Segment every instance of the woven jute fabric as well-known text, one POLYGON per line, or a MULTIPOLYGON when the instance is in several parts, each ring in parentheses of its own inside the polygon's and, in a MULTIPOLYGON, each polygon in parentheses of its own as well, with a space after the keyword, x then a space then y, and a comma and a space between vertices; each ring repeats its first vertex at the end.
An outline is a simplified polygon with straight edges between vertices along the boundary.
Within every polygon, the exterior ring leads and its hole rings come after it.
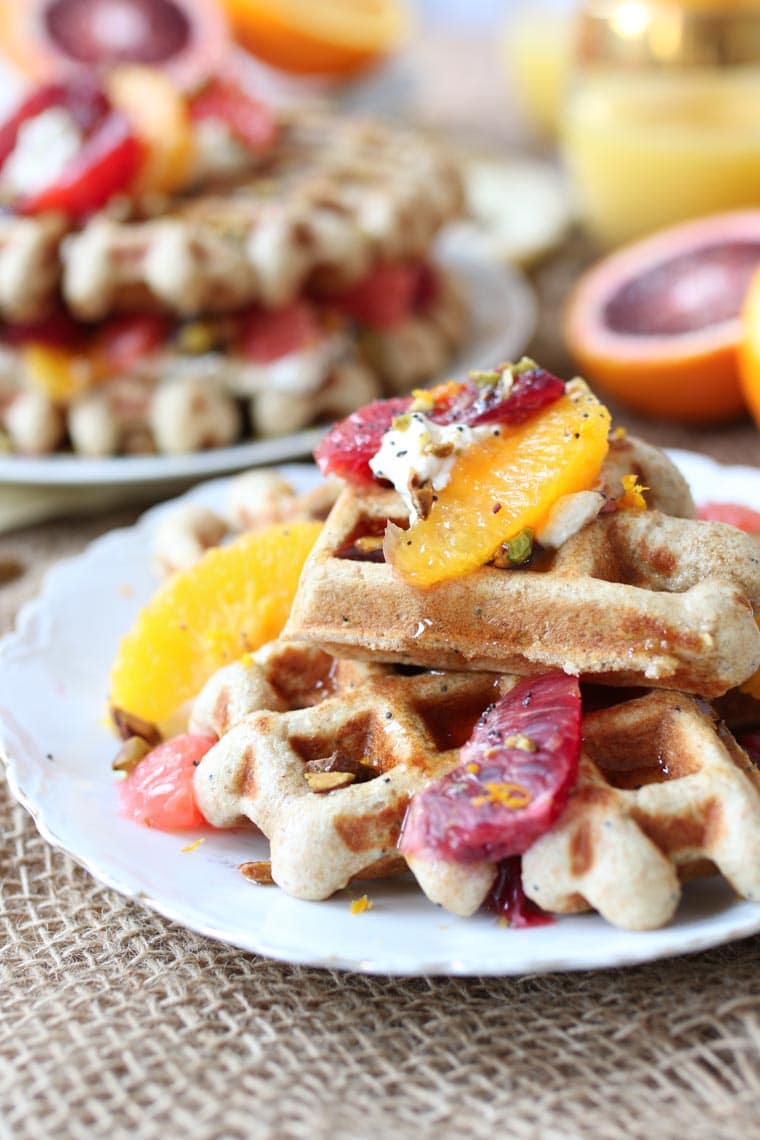
MULTIPOLYGON (((0 778, 0 1138, 59 1138, 271 1138, 277 1140, 452 1137, 579 1138, 713 1139, 757 1136, 760 1126, 760 937, 687 958, 624 970, 515 979, 395 979, 318 971, 274 963, 191 934, 97 884, 67 857, 47 847, 0 778)), ((24 572, 0 588, 0 632, 6 632, 21 601, 35 592, 46 567, 113 525, 128 523, 131 511, 95 520, 60 523, 0 538, 0 561, 18 558, 24 572)))

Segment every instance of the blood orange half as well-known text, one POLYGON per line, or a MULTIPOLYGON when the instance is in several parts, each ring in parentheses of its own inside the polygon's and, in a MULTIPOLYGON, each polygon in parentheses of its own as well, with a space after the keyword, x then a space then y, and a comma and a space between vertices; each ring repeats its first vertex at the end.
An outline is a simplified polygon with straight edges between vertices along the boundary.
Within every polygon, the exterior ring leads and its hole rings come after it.
POLYGON ((582 277, 571 297, 564 320, 567 345, 588 379, 637 411, 651 416, 697 423, 725 421, 738 417, 745 409, 738 373, 738 348, 742 338, 741 311, 752 276, 760 267, 760 210, 748 210, 708 217, 659 232, 631 245, 598 263, 582 277))
POLYGON ((184 89, 193 89, 207 77, 220 70, 229 52, 230 38, 224 13, 214 0, 98 0, 24 0, 19 4, 0 3, 0 48, 32 81, 45 82, 71 71, 84 68, 100 71, 122 64, 139 64, 165 69, 172 81, 184 89))

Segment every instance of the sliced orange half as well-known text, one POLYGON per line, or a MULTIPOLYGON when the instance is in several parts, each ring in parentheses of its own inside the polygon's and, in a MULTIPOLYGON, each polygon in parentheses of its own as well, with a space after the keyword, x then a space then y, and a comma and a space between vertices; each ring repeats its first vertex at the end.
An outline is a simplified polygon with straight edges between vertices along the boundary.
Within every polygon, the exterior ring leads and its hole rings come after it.
POLYGON ((408 34, 410 21, 405 0, 223 0, 235 37, 251 52, 273 66, 295 74, 347 76, 360 71, 397 48, 408 34))

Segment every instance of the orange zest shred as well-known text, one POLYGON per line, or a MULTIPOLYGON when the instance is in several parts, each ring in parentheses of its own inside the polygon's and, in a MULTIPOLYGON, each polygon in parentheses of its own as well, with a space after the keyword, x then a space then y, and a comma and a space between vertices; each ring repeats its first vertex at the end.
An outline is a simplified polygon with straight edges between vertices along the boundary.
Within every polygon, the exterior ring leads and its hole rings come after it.
POLYGON ((635 474, 630 474, 622 477, 622 481, 624 492, 617 502, 619 508, 640 511, 647 509, 647 503, 643 493, 651 489, 639 483, 638 478, 635 474))
POLYGON ((357 915, 373 909, 373 904, 366 893, 359 898, 352 900, 350 907, 350 913, 353 915, 357 915))
POLYGON ((190 853, 198 849, 205 841, 205 840, 202 836, 194 841, 186 845, 181 848, 181 853, 190 853))
POLYGON ((485 784, 487 794, 474 797, 471 801, 473 807, 478 807, 487 804, 493 804, 513 810, 518 810, 527 806, 532 800, 531 793, 521 785, 511 782, 494 782, 485 784))

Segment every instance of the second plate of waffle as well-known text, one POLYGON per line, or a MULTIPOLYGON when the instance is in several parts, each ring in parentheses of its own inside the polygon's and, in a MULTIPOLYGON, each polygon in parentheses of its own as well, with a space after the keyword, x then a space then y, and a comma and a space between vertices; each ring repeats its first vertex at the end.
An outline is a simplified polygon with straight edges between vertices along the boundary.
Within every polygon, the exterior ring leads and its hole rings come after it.
MULTIPOLYGON (((509 930, 488 912, 463 919, 432 906, 409 876, 356 883, 323 902, 305 902, 273 887, 256 886, 237 872, 239 864, 267 860, 270 846, 263 837, 244 829, 167 834, 139 827, 119 816, 110 764, 115 745, 104 715, 108 671, 119 639, 156 585, 151 568, 152 538, 170 506, 151 511, 135 528, 111 534, 51 575, 40 598, 29 606, 0 654, 0 750, 5 754, 12 789, 48 840, 70 854, 99 880, 193 930, 258 953, 293 962, 392 974, 509 974, 619 966, 701 949, 760 931, 760 906, 738 899, 726 880, 715 877, 688 884, 674 918, 660 929, 637 933, 618 928, 595 914, 565 915, 549 926, 509 930)), ((615 851, 628 850, 627 867, 608 852, 601 861, 611 873, 582 889, 614 923, 614 905, 635 906, 637 892, 631 869, 655 877, 659 885, 648 901, 666 915, 676 886, 666 859, 652 867, 631 823, 647 811, 646 793, 624 787, 615 772, 615 741, 632 738, 632 717, 638 727, 642 764, 647 764, 645 736, 656 729, 660 743, 691 741, 701 772, 720 770, 730 783, 733 760, 697 703, 662 692, 593 715, 593 770, 582 774, 584 800, 600 800, 597 772, 614 785, 615 851)), ((366 696, 373 716, 384 699, 409 707, 428 735, 438 733, 441 757, 458 742, 437 715, 440 677, 385 677, 381 668, 356 663, 345 683, 366 696)), ((698 455, 674 455, 697 497, 760 503, 760 471, 721 467, 698 455)), ((590 869, 574 865, 564 880, 556 874, 557 863, 570 866, 561 845, 580 851, 576 820, 570 819, 532 859, 536 884, 551 883, 555 894, 546 904, 558 910, 590 869)), ((309 734, 309 709, 280 714, 272 728, 309 734)), ((218 509, 227 493, 227 480, 194 490, 192 500, 218 509)), ((471 690, 488 683, 485 674, 470 673, 458 695, 464 719, 473 697, 489 700, 471 690)), ((278 807, 261 787, 259 806, 279 841, 278 807)), ((297 467, 284 472, 303 491, 317 481, 313 468, 297 467)), ((296 809, 285 814, 299 821, 297 842, 309 846, 313 823, 296 809)), ((390 815, 408 790, 391 781, 387 808, 390 815)), ((727 876, 735 878, 730 851, 712 851, 727 876)), ((288 753, 282 750, 277 757, 287 784, 288 753)))

